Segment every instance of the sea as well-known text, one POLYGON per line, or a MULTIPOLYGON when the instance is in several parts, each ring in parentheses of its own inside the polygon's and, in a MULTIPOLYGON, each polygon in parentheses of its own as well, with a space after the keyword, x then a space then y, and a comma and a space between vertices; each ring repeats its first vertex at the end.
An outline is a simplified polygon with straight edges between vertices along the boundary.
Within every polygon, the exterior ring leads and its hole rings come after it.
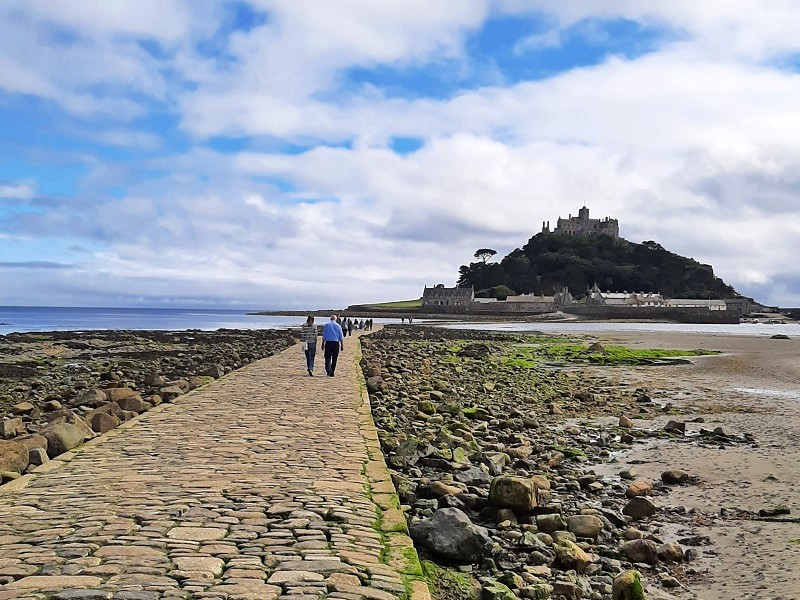
MULTIPOLYGON (((52 331, 129 330, 182 330, 193 329, 209 331, 220 329, 282 329, 301 326, 305 321, 305 316, 273 316, 251 315, 241 310, 177 309, 108 308, 36 307, 16 307, 0 307, 0 334, 52 331)), ((400 319, 373 319, 377 323, 399 323, 400 319)))
MULTIPOLYGON (((111 308, 37 307, 16 307, 0 307, 0 334, 53 331, 130 330, 185 330, 192 329, 210 331, 221 329, 280 329, 300 327, 306 319, 301 316, 276 316, 252 315, 243 310, 111 308)), ((793 324, 746 323, 740 324, 685 324, 654 322, 487 322, 429 321, 415 318, 414 323, 424 323, 451 328, 501 331, 558 333, 639 331, 644 332, 678 332, 729 335, 762 336, 779 333, 800 335, 800 326, 793 324)), ((398 318, 375 318, 374 322, 383 324, 400 323, 398 318)))
POLYGON ((459 322, 442 325, 446 328, 517 332, 537 332, 559 334, 616 332, 650 332, 749 336, 760 337, 781 334, 800 337, 800 326, 795 322, 780 324, 756 323, 726 324, 685 324, 648 321, 636 322, 615 322, 578 321, 574 322, 459 322))

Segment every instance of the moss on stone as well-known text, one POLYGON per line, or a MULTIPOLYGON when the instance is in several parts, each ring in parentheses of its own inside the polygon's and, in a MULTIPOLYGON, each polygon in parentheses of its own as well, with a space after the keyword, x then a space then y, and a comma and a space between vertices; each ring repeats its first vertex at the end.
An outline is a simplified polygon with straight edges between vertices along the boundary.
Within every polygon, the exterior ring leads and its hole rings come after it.
POLYGON ((422 570, 434 600, 475 600, 479 595, 479 589, 476 583, 470 575, 438 565, 430 561, 426 560, 421 563, 422 570))

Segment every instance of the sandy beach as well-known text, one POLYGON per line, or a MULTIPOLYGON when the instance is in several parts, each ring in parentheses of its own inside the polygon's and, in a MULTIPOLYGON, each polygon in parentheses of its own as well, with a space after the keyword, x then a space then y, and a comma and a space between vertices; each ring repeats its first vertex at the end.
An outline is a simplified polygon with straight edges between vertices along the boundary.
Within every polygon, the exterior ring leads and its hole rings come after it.
MULTIPOLYGON (((699 559, 691 565, 689 589, 672 592, 685 598, 720 599, 795 599, 800 597, 800 523, 793 521, 800 516, 800 490, 797 486, 800 458, 797 441, 800 437, 800 384, 800 339, 783 340, 760 337, 650 333, 610 333, 595 336, 600 342, 646 348, 699 348, 717 350, 723 354, 692 359, 691 365, 615 369, 622 380, 647 388, 654 401, 671 404, 685 412, 687 439, 648 441, 621 455, 619 464, 603 466, 604 471, 614 473, 628 466, 635 468, 638 478, 656 481, 665 469, 681 468, 700 478, 698 485, 674 487, 662 504, 696 511, 697 526, 680 534, 709 536, 711 544, 697 547, 699 559), (715 446, 687 441, 700 428, 712 429, 719 426, 736 435, 750 434, 757 440, 755 445, 715 446), (751 519, 752 513, 785 505, 792 511, 781 522, 751 519)), ((634 419, 636 427, 661 428, 670 417, 647 420, 634 419)))

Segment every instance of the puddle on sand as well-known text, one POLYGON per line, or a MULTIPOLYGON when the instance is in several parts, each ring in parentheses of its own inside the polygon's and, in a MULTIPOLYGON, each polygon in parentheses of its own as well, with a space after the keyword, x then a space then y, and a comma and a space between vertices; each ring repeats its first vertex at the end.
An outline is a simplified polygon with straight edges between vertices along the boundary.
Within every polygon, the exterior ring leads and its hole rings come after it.
POLYGON ((789 391, 785 390, 776 390, 760 388, 733 387, 729 390, 747 394, 777 398, 800 399, 800 392, 789 391))

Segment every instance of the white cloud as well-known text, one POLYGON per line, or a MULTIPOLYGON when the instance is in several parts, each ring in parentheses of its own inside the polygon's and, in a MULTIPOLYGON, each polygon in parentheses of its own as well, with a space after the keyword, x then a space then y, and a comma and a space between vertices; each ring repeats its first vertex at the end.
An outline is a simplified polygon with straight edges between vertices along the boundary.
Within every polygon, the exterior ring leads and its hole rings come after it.
MULTIPOLYGON (((0 5, 0 90, 49 98, 81 116, 110 114, 123 119, 145 114, 147 101, 177 111, 184 130, 199 140, 218 135, 237 135, 317 146, 301 155, 253 150, 232 156, 199 148, 127 165, 90 156, 78 197, 37 202, 35 186, 25 183, 0 184, 0 198, 32 203, 43 210, 15 217, 13 234, 40 237, 70 236, 102 244, 102 251, 82 257, 81 284, 71 272, 54 275, 66 289, 83 287, 103 294, 103 280, 142 296, 235 299, 253 304, 343 305, 352 302, 417 296, 425 283, 452 282, 477 247, 492 246, 505 253, 538 231, 542 223, 589 204, 595 216, 619 216, 624 235, 634 240, 655 239, 668 248, 712 263, 726 280, 775 302, 800 298, 800 268, 795 266, 800 233, 788 225, 800 217, 797 202, 800 75, 772 63, 799 49, 800 6, 790 2, 574 1, 371 2, 351 0, 334 3, 257 0, 253 8, 270 13, 264 24, 222 40, 223 56, 198 55, 194 44, 216 30, 214 9, 187 2, 73 2, 59 4, 13 1, 0 5), (388 97, 376 88, 342 86, 350 68, 421 66, 466 61, 465 35, 478 30, 490 14, 538 11, 553 20, 553 27, 517 44, 518 52, 561 43, 563 30, 587 19, 628 18, 668 33, 660 49, 633 60, 611 57, 598 66, 575 69, 547 79, 464 90, 444 99, 388 97), (388 140, 395 136, 422 138, 423 148, 402 157, 389 149, 388 140), (126 185, 130 196, 117 200, 95 195, 113 185, 126 185), (157 43, 164 55, 144 51, 140 39, 157 43), (319 146, 319 142, 352 142, 352 148, 319 146), (54 28, 71 34, 68 42, 53 36, 54 28)), ((160 149, 158 137, 113 124, 91 134, 104 144, 160 149)))
POLYGON ((33 199, 37 194, 35 186, 32 182, 0 182, 0 200, 25 201, 33 199))

